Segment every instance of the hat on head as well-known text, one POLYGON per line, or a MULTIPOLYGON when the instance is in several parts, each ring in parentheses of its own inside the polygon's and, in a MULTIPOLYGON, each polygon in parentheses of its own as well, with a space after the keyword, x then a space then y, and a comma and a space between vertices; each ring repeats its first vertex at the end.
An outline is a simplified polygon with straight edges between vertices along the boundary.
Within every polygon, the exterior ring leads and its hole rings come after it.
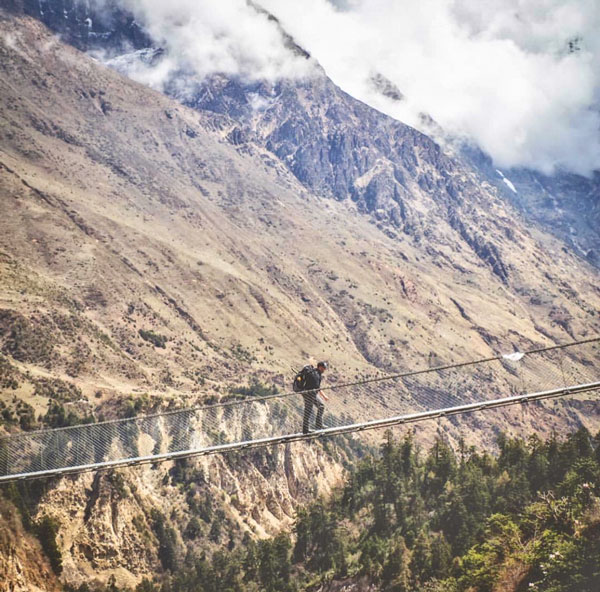
POLYGON ((324 361, 321 361, 317 363, 317 366, 320 366, 325 368, 326 370, 328 367, 328 362, 324 361))

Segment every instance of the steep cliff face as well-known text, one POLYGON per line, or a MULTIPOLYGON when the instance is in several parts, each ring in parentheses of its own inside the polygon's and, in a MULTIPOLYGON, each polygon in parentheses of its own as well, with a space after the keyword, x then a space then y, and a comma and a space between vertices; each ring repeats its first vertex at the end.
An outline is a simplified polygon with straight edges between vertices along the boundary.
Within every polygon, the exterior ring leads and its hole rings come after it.
MULTIPOLYGON (((597 331, 600 298, 594 269, 563 248, 564 244, 541 232, 533 232, 491 187, 477 187, 469 172, 449 160, 432 141, 333 92, 326 79, 282 89, 293 105, 305 105, 286 131, 273 131, 273 151, 267 145, 268 110, 250 110, 252 135, 243 140, 242 127, 228 114, 193 110, 127 79, 61 42, 37 21, 0 13, 0 188, 3 214, 0 220, 0 377, 3 433, 60 423, 67 415, 109 417, 217 399, 252 378, 287 389, 291 366, 312 357, 332 361, 331 382, 381 370, 423 367, 432 359, 446 363, 585 336, 597 331), (321 153, 310 113, 325 127, 329 120, 318 113, 337 108, 346 133, 337 156, 346 172, 335 186, 330 157, 321 153), (312 153, 328 182, 319 187, 306 159, 303 183, 274 152, 305 133, 314 138, 312 153), (379 150, 359 127, 364 117, 373 135, 380 124, 388 143, 379 150)), ((295 505, 333 486, 350 451, 300 444, 261 453, 57 481, 44 495, 37 519, 47 512, 58 520, 65 582, 80 583, 94 576, 105 582, 111 574, 128 583, 175 565, 179 553, 238 543, 246 530, 256 537, 290 523, 295 505)), ((518 429, 597 420, 575 407, 571 418, 505 414, 472 424, 478 433, 492 434, 489 421, 518 429)))
POLYGON ((0 498, 0 589, 9 592, 58 592, 62 588, 47 559, 44 554, 39 540, 24 529, 18 512, 15 506, 0 498))
POLYGON ((235 548, 245 536, 262 537, 292 525, 298 503, 329 492, 332 486, 340 481, 342 471, 320 447, 314 446, 307 450, 294 446, 258 452, 242 457, 229 457, 182 462, 105 474, 101 473, 58 481, 45 496, 37 518, 47 514, 60 526, 57 541, 62 553, 62 580, 77 586, 83 583, 105 582, 112 577, 122 586, 135 586, 143 577, 178 568, 188 554, 201 554, 219 548, 235 548))
POLYGON ((50 29, 64 37, 71 44, 84 51, 99 49, 115 55, 131 50, 146 47, 152 42, 135 20, 132 14, 120 6, 118 2, 98 2, 94 0, 3 0, 2 5, 13 12, 26 14, 40 20, 50 29))
POLYGON ((525 170, 515 170, 508 173, 517 191, 510 191, 510 200, 533 221, 561 238, 575 252, 597 267, 600 266, 600 240, 597 230, 600 224, 600 173, 595 173, 592 178, 584 178, 576 175, 563 173, 551 177, 525 170))
POLYGON ((467 148, 462 151, 464 159, 480 171, 482 176, 491 184, 497 187, 503 197, 517 209, 529 222, 560 238, 574 252, 597 267, 600 263, 600 239, 596 229, 600 223, 600 176, 597 171, 589 178, 564 172, 558 172, 552 176, 521 168, 502 171, 496 168, 488 157, 476 149, 467 148))

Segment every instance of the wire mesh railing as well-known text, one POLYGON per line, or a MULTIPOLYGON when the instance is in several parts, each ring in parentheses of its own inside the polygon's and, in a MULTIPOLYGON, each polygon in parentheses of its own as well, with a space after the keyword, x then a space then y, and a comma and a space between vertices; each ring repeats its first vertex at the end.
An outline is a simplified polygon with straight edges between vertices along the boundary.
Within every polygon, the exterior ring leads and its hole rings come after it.
MULTIPOLYGON (((19 477, 39 476, 163 459, 185 452, 197 453, 234 443, 241 445, 297 434, 301 431, 304 407, 302 394, 287 392, 144 416, 13 435, 0 439, 0 482, 19 477)), ((484 403, 498 398, 600 382, 600 338, 564 345, 427 369, 325 387, 325 428, 339 428, 431 410, 441 410, 471 403, 484 403)), ((313 428, 316 409, 310 414, 313 428)))

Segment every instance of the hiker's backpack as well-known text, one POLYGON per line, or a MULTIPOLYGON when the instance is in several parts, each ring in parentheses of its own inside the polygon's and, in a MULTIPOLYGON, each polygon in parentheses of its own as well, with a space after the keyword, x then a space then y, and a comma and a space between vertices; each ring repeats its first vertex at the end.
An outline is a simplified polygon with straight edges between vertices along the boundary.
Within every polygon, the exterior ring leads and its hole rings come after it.
POLYGON ((315 369, 310 365, 305 365, 296 375, 294 379, 293 386, 293 392, 301 392, 307 390, 307 382, 309 374, 315 369))

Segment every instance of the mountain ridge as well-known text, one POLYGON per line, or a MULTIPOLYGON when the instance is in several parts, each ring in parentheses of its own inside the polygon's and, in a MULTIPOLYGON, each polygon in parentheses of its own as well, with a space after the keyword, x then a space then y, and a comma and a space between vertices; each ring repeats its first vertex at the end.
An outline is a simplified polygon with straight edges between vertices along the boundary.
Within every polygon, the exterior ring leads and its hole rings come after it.
MULTIPOLYGON (((314 63, 314 80, 305 86, 309 89, 317 88, 316 80, 321 79, 328 89, 312 99, 323 105, 335 95, 339 95, 325 116, 313 113, 308 117, 301 112, 303 82, 250 82, 217 74, 198 81, 193 72, 182 71, 174 74, 165 84, 166 93, 195 108, 229 115, 232 119, 229 141, 239 145, 251 138, 279 158, 307 188, 320 194, 342 199, 354 199, 368 212, 390 225, 392 230, 411 231, 417 224, 409 197, 412 187, 404 187, 407 180, 416 181, 425 192, 445 192, 438 180, 426 174, 414 175, 414 155, 391 155, 390 136, 402 137, 410 128, 397 122, 396 127, 405 133, 377 129, 371 122, 390 119, 369 107, 358 116, 364 129, 362 134, 349 133, 337 119, 336 113, 348 114, 360 108, 361 103, 351 98, 350 102, 339 99, 344 93, 329 81, 320 67, 314 63), (270 102, 274 97, 283 103, 286 113, 264 118, 253 112, 257 102, 270 102), (364 149, 359 161, 353 162, 352 154, 364 149), (382 157, 390 166, 382 167, 378 161, 382 157)), ((487 184, 497 189, 500 197, 513 205, 534 224, 564 240, 575 253, 597 266, 600 245, 593 229, 598 218, 600 187, 597 181, 559 172, 553 177, 522 169, 505 170, 512 188, 505 186, 505 178, 482 152, 467 145, 457 148, 455 139, 445 137, 443 130, 436 130, 451 161, 460 168, 470 168, 475 185, 487 184)), ((83 50, 102 50, 116 67, 125 72, 136 63, 124 59, 129 49, 149 51, 156 43, 143 31, 143 23, 118 5, 79 5, 70 0, 49 0, 41 4, 28 0, 11 0, 12 9, 34 16, 56 31, 68 42, 83 50)), ((248 3, 258 12, 265 14, 274 23, 288 49, 309 57, 290 37, 274 17, 253 3, 248 3)), ((153 52, 154 66, 169 55, 161 48, 153 52)), ((397 98, 399 90, 388 91, 380 76, 372 79, 397 98)), ((450 193, 458 193, 452 183, 446 180, 450 193)), ((435 169, 444 169, 436 156, 435 169)))

